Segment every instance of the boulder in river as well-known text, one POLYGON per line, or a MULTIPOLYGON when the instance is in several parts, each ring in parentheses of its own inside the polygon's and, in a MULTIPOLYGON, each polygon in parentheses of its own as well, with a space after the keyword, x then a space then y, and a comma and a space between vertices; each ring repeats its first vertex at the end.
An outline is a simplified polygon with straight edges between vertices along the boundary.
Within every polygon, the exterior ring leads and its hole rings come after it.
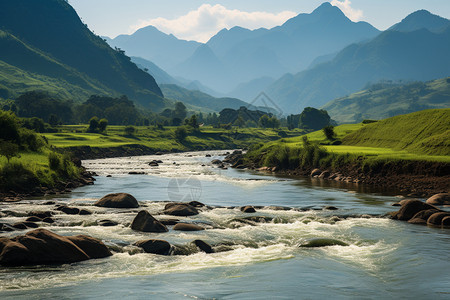
POLYGON ((310 174, 311 177, 313 177, 317 175, 318 176, 323 172, 319 169, 313 169, 310 174))
POLYGON ((423 210, 415 214, 408 222, 414 224, 422 224, 426 225, 427 223, 428 218, 432 215, 437 212, 439 212, 439 210, 435 209, 431 209, 427 210, 423 210))
POLYGON ((211 246, 207 243, 201 240, 195 240, 193 243, 202 251, 209 254, 209 253, 213 253, 215 252, 211 246))
POLYGON ((441 224, 444 227, 450 227, 450 216, 447 216, 443 218, 441 224))
POLYGON ((11 239, 7 238, 0 238, 0 265, 11 266, 36 265, 41 264, 60 264, 77 262, 87 260, 93 258, 102 258, 112 255, 105 245, 99 240, 86 236, 66 237, 58 235, 45 229, 37 229, 11 239))
POLYGON ((171 247, 170 243, 163 240, 151 239, 149 240, 144 240, 138 241, 133 245, 143 248, 146 253, 149 253, 163 255, 168 255, 170 251, 171 247))
POLYGON ((444 218, 450 216, 450 212, 436 212, 429 217, 427 221, 427 225, 437 226, 441 226, 444 218))
POLYGON ((303 244, 300 245, 300 247, 316 247, 335 246, 337 245, 342 246, 348 246, 348 244, 342 241, 336 239, 326 238, 315 238, 317 239, 312 239, 303 244))
POLYGON ((95 206, 113 208, 138 208, 139 204, 135 198, 131 195, 127 193, 112 193, 114 194, 109 194, 103 197, 94 204, 95 206))
POLYGON ((395 217, 399 220, 403 220, 407 221, 411 219, 414 215, 421 211, 426 210, 433 209, 437 209, 437 208, 429 204, 423 202, 419 200, 407 200, 402 206, 395 217))
POLYGON ((250 205, 246 205, 248 206, 241 207, 240 210, 245 213, 255 213, 256 211, 254 207, 250 205))
POLYGON ((134 219, 130 227, 134 230, 146 232, 155 232, 157 233, 162 232, 166 232, 168 231, 167 227, 153 217, 151 214, 144 210, 141 210, 134 219))
POLYGON ((222 161, 218 159, 215 159, 210 162, 215 165, 219 165, 222 164, 222 161))
POLYGON ((198 215, 199 211, 194 207, 187 203, 169 203, 165 206, 164 213, 164 214, 178 216, 189 216, 198 215))
POLYGON ((426 203, 433 205, 450 205, 450 193, 440 193, 432 196, 426 200, 426 203))
POLYGON ((173 228, 173 230, 184 231, 199 231, 204 230, 204 228, 195 224, 187 223, 177 223, 173 228))

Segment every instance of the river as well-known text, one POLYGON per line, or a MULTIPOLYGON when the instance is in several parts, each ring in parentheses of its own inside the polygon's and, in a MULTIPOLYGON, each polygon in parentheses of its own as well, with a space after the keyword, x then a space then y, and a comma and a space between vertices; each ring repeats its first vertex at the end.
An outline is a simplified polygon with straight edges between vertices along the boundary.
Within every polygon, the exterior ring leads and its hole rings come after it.
MULTIPOLYGON (((97 172, 95 185, 78 188, 68 195, 51 197, 53 201, 91 210, 94 214, 86 216, 56 215, 57 223, 45 227, 61 235, 86 234, 101 239, 116 252, 112 257, 67 265, 8 268, 0 267, 0 299, 89 299, 98 298, 119 299, 311 299, 325 298, 340 299, 377 299, 381 298, 450 299, 450 230, 433 228, 377 217, 395 209, 391 204, 399 200, 395 192, 387 193, 368 187, 301 178, 280 177, 245 170, 219 169, 211 165, 211 159, 222 159, 223 150, 148 156, 89 160, 82 162, 89 170, 97 172), (130 224, 139 209, 110 209, 91 206, 98 198, 113 192, 126 192, 134 195, 147 210, 158 218, 166 201, 198 201, 214 207, 186 220, 205 226, 207 230, 196 232, 141 233, 130 229, 130 224), (224 244, 230 251, 208 254, 200 252, 185 256, 161 256, 139 252, 131 244, 138 240, 151 238, 164 239, 175 245, 189 245, 193 240, 200 239, 213 245, 224 244), (241 212, 239 206, 246 205, 261 206, 254 215, 268 217, 273 220, 266 223, 245 224, 235 220, 250 215, 241 212), (299 248, 300 244, 317 237, 334 238, 350 245, 318 248, 299 248), (99 219, 107 219, 119 222, 118 226, 108 227, 96 226, 99 219), (155 159, 164 161, 157 167, 149 167, 148 162, 155 159), (145 172, 145 175, 128 175, 130 171, 145 172), (283 210, 269 206, 283 206, 297 209, 283 210), (326 210, 325 206, 334 206, 339 210, 326 210), (204 157, 209 152, 213 157, 204 157)), ((1 209, 25 213, 32 210, 46 210, 41 201, 30 200, 19 204, 1 204, 1 209)), ((24 218, 9 216, 2 219, 9 223, 20 221, 24 218)), ((2 233, 2 236, 13 236, 19 233, 2 233)))

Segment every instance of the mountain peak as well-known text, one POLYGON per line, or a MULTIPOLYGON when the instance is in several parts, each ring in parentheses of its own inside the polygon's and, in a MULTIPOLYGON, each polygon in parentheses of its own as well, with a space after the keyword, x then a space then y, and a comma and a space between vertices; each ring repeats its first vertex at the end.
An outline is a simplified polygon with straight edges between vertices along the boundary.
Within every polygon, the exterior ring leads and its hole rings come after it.
POLYGON ((328 2, 324 2, 311 13, 311 15, 316 15, 329 16, 337 14, 343 15, 345 16, 341 10, 337 7, 332 5, 328 2))
POLYGON ((396 24, 389 28, 389 30, 392 30, 406 32, 413 31, 421 29, 426 29, 430 31, 435 32, 439 31, 450 25, 450 20, 441 17, 433 14, 426 10, 419 10, 412 13, 405 18, 400 22, 396 24))

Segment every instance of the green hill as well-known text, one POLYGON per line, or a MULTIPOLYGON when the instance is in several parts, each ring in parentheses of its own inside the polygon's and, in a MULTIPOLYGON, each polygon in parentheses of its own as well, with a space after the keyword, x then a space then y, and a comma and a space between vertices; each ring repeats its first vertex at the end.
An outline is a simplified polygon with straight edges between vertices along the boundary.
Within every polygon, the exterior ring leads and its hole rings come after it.
POLYGON ((327 110, 332 119, 340 123, 358 123, 365 119, 383 119, 402 114, 410 113, 421 110, 427 109, 446 108, 450 107, 450 77, 426 82, 415 82, 403 85, 383 83, 375 84, 364 90, 339 99, 333 100, 321 108, 327 110))
POLYGON ((1 0, 0 5, 0 28, 3 32, 2 39, 5 46, 0 53, 0 60, 25 71, 56 78, 60 78, 83 89, 89 90, 99 86, 102 90, 126 95, 144 106, 155 110, 162 109, 165 105, 162 93, 153 77, 139 68, 121 51, 112 49, 103 39, 93 34, 81 21, 74 9, 65 0, 43 0, 39 1, 17 0, 1 0))
POLYGON ((344 137, 342 141, 345 145, 388 148, 402 150, 406 150, 410 152, 423 153, 433 155, 450 155, 450 109, 431 109, 394 117, 366 125, 360 129, 344 137))

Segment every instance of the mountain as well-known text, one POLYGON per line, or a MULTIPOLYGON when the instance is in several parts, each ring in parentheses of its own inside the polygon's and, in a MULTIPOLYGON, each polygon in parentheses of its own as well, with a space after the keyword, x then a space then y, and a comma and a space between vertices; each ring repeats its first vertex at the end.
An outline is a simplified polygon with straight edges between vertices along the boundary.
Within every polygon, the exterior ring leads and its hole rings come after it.
POLYGON ((441 17, 433 14, 426 10, 419 10, 409 15, 399 23, 395 24, 387 30, 393 30, 397 31, 408 32, 418 30, 423 28, 433 32, 438 32, 444 29, 450 25, 450 20, 441 17))
POLYGON ((0 5, 0 28, 3 32, 1 41, 9 45, 0 52, 0 61, 20 69, 34 74, 47 76, 60 81, 63 80, 87 90, 102 90, 110 94, 123 94, 145 106, 155 109, 161 109, 165 104, 162 93, 152 76, 141 70, 134 64, 122 52, 113 50, 103 39, 95 35, 83 24, 73 8, 65 0, 45 0, 39 1, 17 0, 1 0, 0 5))
MULTIPOLYGON (((226 93, 233 89, 239 84, 263 77, 272 77, 276 78, 288 72, 298 72, 306 68, 316 57, 337 52, 349 44, 372 38, 380 32, 369 24, 364 22, 352 22, 336 7, 327 2, 319 7, 310 14, 301 14, 287 21, 283 25, 268 29, 249 30, 239 27, 235 27, 229 30, 224 29, 208 41, 207 45, 221 63, 215 63, 217 68, 207 73, 202 64, 188 64, 184 63, 171 71, 174 75, 191 74, 191 79, 199 80, 217 91, 226 93)), ((197 51, 188 61, 197 60, 209 61, 211 54, 204 52, 206 56, 202 58, 197 51)))
POLYGON ((189 90, 176 85, 170 84, 162 84, 161 88, 168 99, 179 101, 197 107, 206 108, 211 111, 220 112, 222 109, 227 108, 237 109, 242 106, 247 107, 250 109, 254 109, 255 107, 250 105, 247 103, 238 99, 232 98, 216 98, 212 96, 202 92, 198 91, 189 90))
POLYGON ((269 86, 276 81, 273 77, 265 77, 257 78, 247 82, 239 84, 235 89, 228 94, 229 96, 238 98, 250 103, 263 91, 269 86))
POLYGON ((152 62, 147 60, 140 57, 131 57, 132 62, 133 62, 140 68, 147 72, 154 77, 157 83, 160 84, 179 84, 179 81, 174 78, 165 71, 152 62))
POLYGON ((332 61, 320 64, 312 68, 294 75, 290 74, 285 75, 270 86, 266 91, 271 98, 286 112, 301 112, 303 108, 308 106, 319 107, 332 100, 355 92, 362 89, 367 83, 386 80, 425 81, 450 76, 450 62, 448 58, 450 51, 450 26, 447 29, 438 33, 434 33, 424 29, 411 32, 385 31, 371 41, 351 45, 340 51, 332 61))
POLYGON ((322 107, 328 112, 331 118, 341 123, 358 123, 365 119, 373 119, 378 120, 383 119, 397 115, 410 113, 425 109, 450 108, 450 77, 426 82, 416 82, 405 84, 400 84, 384 82, 372 85, 361 91, 342 98, 331 101, 322 107))
POLYGON ((201 83, 213 88, 222 85, 229 80, 230 75, 229 69, 215 54, 207 45, 204 44, 199 46, 191 57, 175 68, 171 70, 172 73, 178 76, 192 80, 199 80, 201 83))
POLYGON ((130 35, 120 35, 109 41, 110 45, 125 50, 128 55, 140 57, 153 62, 165 70, 169 70, 190 57, 201 44, 197 42, 193 41, 180 40, 171 34, 166 34, 160 31, 156 28, 152 26, 148 26, 138 30, 134 33, 130 35))

